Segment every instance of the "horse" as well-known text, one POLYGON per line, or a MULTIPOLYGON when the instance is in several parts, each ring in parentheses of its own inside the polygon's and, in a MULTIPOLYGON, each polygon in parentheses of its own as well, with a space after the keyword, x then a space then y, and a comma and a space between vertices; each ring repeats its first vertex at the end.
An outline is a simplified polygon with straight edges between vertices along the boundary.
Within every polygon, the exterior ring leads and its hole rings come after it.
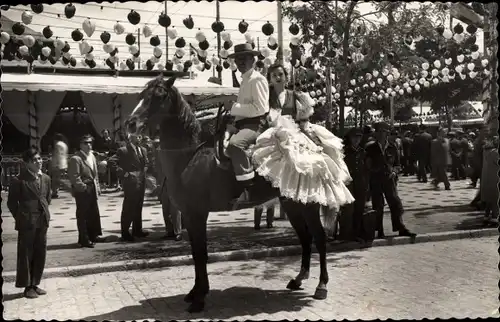
MULTIPOLYGON (((217 149, 200 142, 200 123, 192 109, 180 92, 174 85, 175 76, 165 80, 162 75, 147 83, 139 98, 140 102, 126 121, 127 132, 140 134, 147 129, 159 130, 162 168, 166 178, 165 183, 172 202, 182 213, 184 224, 188 232, 192 256, 195 268, 195 282, 193 287, 184 299, 189 305, 187 310, 191 313, 204 311, 206 296, 209 292, 209 282, 207 270, 208 255, 207 248, 207 220, 210 211, 230 211, 232 203, 240 194, 242 190, 237 183, 231 166, 225 167, 221 165, 217 155, 217 149)), ((309 274, 313 239, 320 256, 320 280, 313 298, 321 300, 327 298, 327 290, 328 276, 326 260, 326 235, 321 222, 319 204, 303 204, 281 197, 280 202, 301 243, 302 249, 302 262, 299 274, 287 284, 289 290, 301 290, 302 281, 309 278, 309 274)), ((268 194, 270 200, 279 197, 279 191, 263 178, 257 175, 257 182, 268 194)))

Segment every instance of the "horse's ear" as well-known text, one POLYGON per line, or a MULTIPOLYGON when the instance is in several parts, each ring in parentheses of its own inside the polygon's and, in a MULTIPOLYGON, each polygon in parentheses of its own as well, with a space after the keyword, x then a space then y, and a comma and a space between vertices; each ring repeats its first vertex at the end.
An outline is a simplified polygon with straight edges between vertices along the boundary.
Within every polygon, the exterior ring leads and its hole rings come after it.
POLYGON ((176 79, 176 77, 174 76, 172 77, 170 77, 166 82, 167 89, 168 88, 172 88, 173 85, 176 79))

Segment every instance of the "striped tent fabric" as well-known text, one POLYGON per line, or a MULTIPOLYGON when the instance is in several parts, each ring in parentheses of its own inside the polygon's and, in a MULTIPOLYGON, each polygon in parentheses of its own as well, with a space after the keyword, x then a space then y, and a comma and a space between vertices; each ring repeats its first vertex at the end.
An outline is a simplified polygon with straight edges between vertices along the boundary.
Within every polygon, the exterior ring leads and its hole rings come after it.
POLYGON ((117 94, 113 95, 113 136, 115 140, 119 140, 119 134, 121 130, 121 106, 119 98, 117 94))
POLYGON ((28 95, 28 100, 29 108, 28 112, 29 120, 29 130, 30 142, 30 146, 38 146, 39 142, 38 128, 37 123, 37 118, 35 100, 35 94, 29 90, 28 95))

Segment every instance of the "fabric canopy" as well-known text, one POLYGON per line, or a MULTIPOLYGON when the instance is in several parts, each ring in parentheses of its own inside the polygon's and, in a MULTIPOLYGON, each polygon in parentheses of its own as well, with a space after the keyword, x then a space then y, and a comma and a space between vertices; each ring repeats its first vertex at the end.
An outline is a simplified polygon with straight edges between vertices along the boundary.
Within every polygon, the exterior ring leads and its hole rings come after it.
MULTIPOLYGON (((2 91, 55 91, 59 92, 66 91, 82 91, 86 93, 106 93, 129 94, 140 93, 152 78, 140 77, 124 77, 102 76, 72 75, 40 74, 26 74, 4 73, 1 76, 2 91)), ((200 79, 177 79, 174 85, 180 90, 182 94, 189 95, 237 95, 239 88, 226 87, 204 81, 200 79)))

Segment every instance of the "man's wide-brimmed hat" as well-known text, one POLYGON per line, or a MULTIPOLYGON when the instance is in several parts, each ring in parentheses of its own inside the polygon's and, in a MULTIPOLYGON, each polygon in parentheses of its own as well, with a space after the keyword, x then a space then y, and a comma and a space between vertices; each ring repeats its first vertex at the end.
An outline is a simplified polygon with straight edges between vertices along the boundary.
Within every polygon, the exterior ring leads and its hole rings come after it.
POLYGON ((390 133, 390 125, 388 123, 384 122, 381 122, 374 124, 374 127, 375 131, 380 132, 385 132, 390 133))
POLYGON ((243 43, 245 44, 238 44, 234 46, 234 53, 231 54, 227 57, 229 58, 233 58, 239 55, 250 54, 254 56, 255 56, 259 55, 259 51, 257 51, 253 50, 252 45, 248 43, 243 43))
POLYGON ((361 137, 363 136, 363 133, 361 129, 357 128, 353 128, 351 129, 347 132, 347 136, 352 137, 358 136, 361 137))

